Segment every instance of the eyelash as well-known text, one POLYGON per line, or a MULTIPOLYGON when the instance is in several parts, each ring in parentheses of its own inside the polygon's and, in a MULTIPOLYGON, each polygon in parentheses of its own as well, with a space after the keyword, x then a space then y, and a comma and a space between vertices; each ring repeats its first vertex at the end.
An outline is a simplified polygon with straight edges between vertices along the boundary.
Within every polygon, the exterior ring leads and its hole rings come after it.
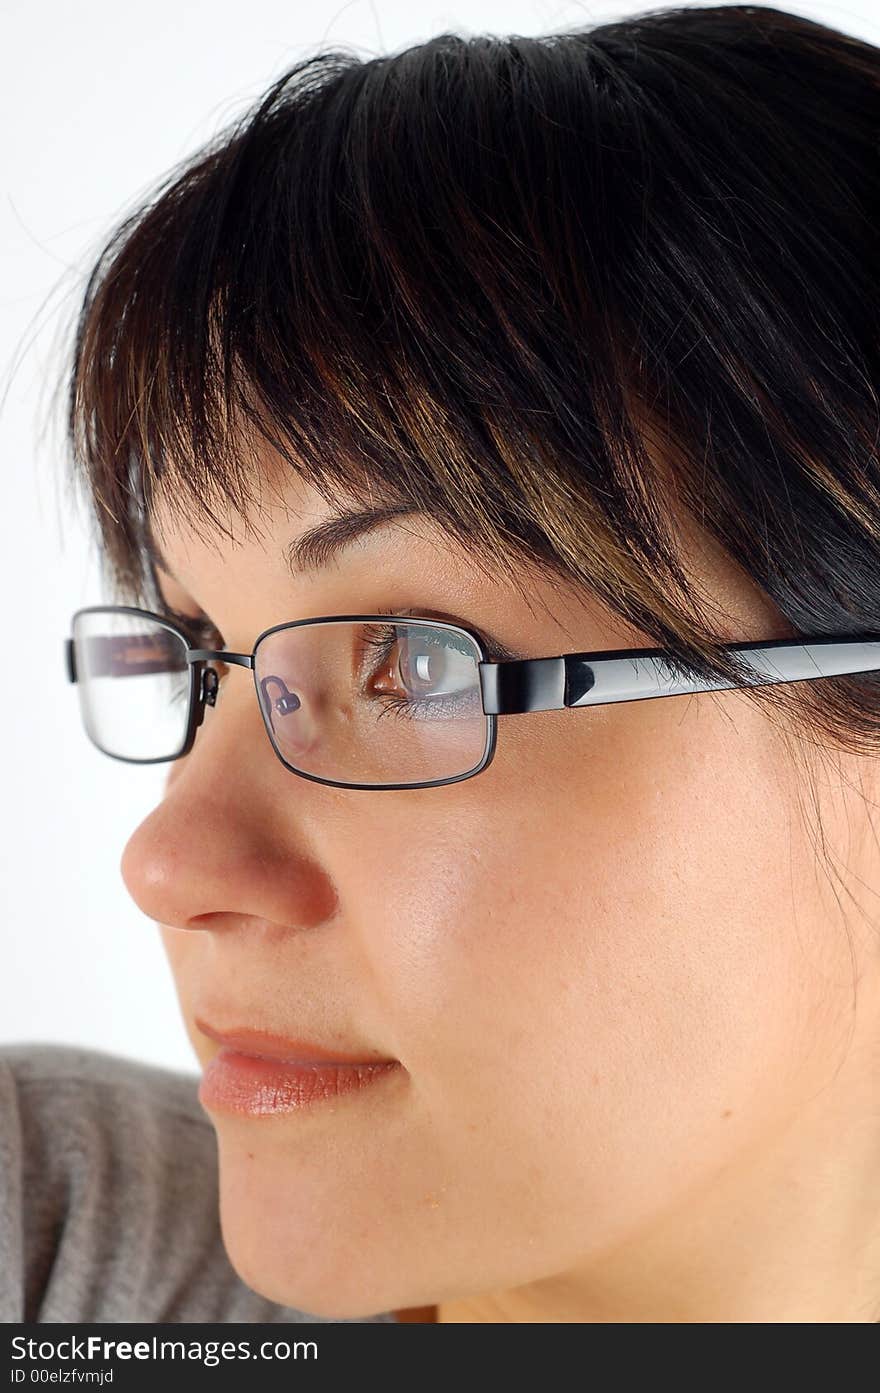
POLYGON ((222 638, 214 624, 206 618, 196 617, 183 614, 164 604, 163 612, 167 617, 201 639, 217 639, 217 647, 222 646, 222 638))
MULTIPOLYGON (((498 661, 513 659, 519 656, 491 639, 479 629, 472 625, 465 625, 480 642, 489 660, 498 661)), ((426 614, 422 614, 415 608, 402 609, 378 607, 375 613, 389 615, 399 615, 403 617, 421 618, 430 621, 433 616, 426 614)))

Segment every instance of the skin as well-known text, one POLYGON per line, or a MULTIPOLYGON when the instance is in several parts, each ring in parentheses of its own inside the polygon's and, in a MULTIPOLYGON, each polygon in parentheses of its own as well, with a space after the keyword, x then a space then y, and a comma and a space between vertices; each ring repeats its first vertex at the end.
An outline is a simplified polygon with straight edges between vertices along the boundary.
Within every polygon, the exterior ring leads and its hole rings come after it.
MULTIPOLYGON (((404 1065, 377 1087, 298 1113, 252 1119, 211 1111, 219 1152, 221 1225, 229 1257, 243 1281, 272 1300, 338 1319, 396 1309, 407 1319, 466 1322, 875 1321, 880 1315, 880 1128, 877 1098, 880 976, 875 918, 880 855, 873 827, 873 761, 836 754, 822 761, 816 784, 826 846, 854 893, 841 904, 816 854, 816 829, 804 812, 804 776, 778 726, 738 691, 500 718, 495 761, 476 778, 432 790, 351 791, 300 780, 279 762, 265 734, 249 672, 231 669, 188 757, 170 764, 163 798, 127 841, 120 870, 137 906, 160 927, 188 1035, 201 1066, 220 1048, 194 1024, 252 1025, 404 1065)), ((158 511, 156 528, 178 582, 163 585, 174 608, 210 616, 231 650, 249 652, 259 631, 294 618, 414 606, 442 611, 531 656, 652 644, 599 605, 549 579, 524 596, 506 580, 489 581, 426 519, 407 518, 356 543, 323 573, 291 580, 280 550, 329 510, 317 494, 290 476, 252 530, 208 543, 158 511)), ((724 615, 728 639, 769 639, 789 632, 767 600, 695 532, 688 533, 689 560, 724 615)))

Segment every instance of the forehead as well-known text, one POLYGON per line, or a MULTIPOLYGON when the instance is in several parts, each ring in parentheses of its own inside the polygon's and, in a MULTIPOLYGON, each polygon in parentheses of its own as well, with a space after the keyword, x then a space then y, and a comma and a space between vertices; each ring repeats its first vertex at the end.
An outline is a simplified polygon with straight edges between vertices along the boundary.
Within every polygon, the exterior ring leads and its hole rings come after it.
MULTIPOLYGON (((314 486, 268 449, 261 453, 257 462, 242 478, 232 496, 212 486, 210 473, 205 474, 204 490, 198 493, 190 486, 180 487, 172 476, 160 486, 145 513, 145 535, 164 549, 195 550, 202 546, 225 554, 230 547, 273 537, 281 531, 295 531, 330 513, 333 506, 314 486)), ((343 502, 347 495, 341 490, 333 496, 343 502)))

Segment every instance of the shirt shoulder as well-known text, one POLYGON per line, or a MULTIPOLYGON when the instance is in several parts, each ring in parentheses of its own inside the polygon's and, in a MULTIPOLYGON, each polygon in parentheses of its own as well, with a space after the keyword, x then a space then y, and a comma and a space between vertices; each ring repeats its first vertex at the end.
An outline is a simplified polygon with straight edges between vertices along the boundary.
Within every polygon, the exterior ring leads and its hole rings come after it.
MULTIPOLYGON (((0 1322, 318 1322, 327 1319, 271 1302, 244 1284, 228 1261, 220 1228, 216 1139, 213 1127, 197 1098, 199 1077, 78 1045, 0 1043, 0 1322)), ((391 1323, 397 1316, 390 1312, 364 1319, 391 1323)))

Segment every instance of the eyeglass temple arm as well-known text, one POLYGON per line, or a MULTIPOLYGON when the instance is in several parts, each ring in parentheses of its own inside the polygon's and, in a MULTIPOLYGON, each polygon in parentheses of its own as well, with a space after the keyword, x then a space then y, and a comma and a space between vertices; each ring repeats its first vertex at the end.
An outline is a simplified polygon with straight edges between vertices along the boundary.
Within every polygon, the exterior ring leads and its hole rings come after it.
POLYGON ((727 651, 746 655, 746 672, 743 683, 703 679, 697 674, 688 674, 655 649, 616 650, 603 653, 579 653, 550 658, 479 663, 479 670, 484 712, 491 714, 508 714, 543 710, 572 708, 717 690, 730 690, 741 685, 761 685, 880 670, 880 639, 828 639, 799 642, 778 640, 762 643, 736 643, 727 645, 727 651))
MULTIPOLYGON (((786 640, 728 644, 728 651, 745 655, 748 672, 742 684, 687 675, 659 650, 649 649, 572 654, 557 657, 478 663, 484 711, 488 714, 514 714, 540 710, 572 708, 716 690, 729 690, 739 685, 760 685, 874 671, 880 669, 880 639, 828 639, 799 643, 786 640)), ((123 676, 185 669, 192 661, 216 656, 213 650, 192 650, 181 656, 175 647, 150 634, 93 637, 89 644, 89 676, 123 676)), ((72 683, 77 681, 73 639, 65 640, 67 676, 72 683)), ((251 667, 250 655, 226 654, 227 660, 251 667)))

